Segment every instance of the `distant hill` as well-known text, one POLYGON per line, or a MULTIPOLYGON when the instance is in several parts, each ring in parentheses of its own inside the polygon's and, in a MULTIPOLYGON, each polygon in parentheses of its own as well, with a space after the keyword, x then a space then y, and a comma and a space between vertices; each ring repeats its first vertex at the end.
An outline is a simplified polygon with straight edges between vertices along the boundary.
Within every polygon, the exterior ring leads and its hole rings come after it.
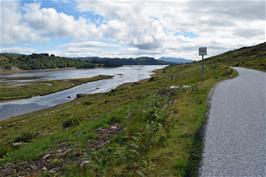
POLYGON ((204 60, 205 62, 216 63, 226 63, 232 66, 239 66, 261 70, 266 71, 266 42, 262 43, 254 46, 246 47, 226 52, 222 54, 212 57, 208 58, 204 60))
POLYGON ((97 57, 81 57, 79 58, 75 58, 77 59, 90 61, 92 63, 96 64, 100 64, 106 67, 113 67, 125 65, 171 65, 175 63, 173 63, 167 62, 155 59, 151 57, 147 57, 129 58, 109 58, 103 57, 105 58, 97 57))
POLYGON ((171 63, 180 64, 184 64, 193 62, 193 60, 181 58, 167 57, 163 57, 159 58, 159 60, 171 63))
POLYGON ((36 54, 34 53, 30 55, 15 54, 5 53, 1 53, 0 56, 0 69, 3 70, 10 70, 14 68, 16 68, 24 70, 45 69, 64 68, 68 67, 85 68, 91 68, 95 67, 95 65, 88 61, 76 60, 70 59, 70 58, 54 56, 55 55, 50 55, 46 53, 40 54, 36 54))
MULTIPOLYGON (((157 59, 150 57, 126 58, 118 58, 96 57, 86 57, 72 58, 62 57, 51 55, 45 53, 41 54, 34 54, 28 55, 9 53, 0 53, 0 70, 7 70, 13 68, 17 68, 26 70, 31 69, 41 69, 64 68, 68 67, 85 68, 92 68, 97 66, 110 67, 114 67, 126 65, 165 65, 182 64, 194 62, 191 60, 182 58, 166 57, 162 57, 157 59)), ((226 52, 222 54, 205 59, 204 60, 205 62, 214 63, 226 63, 232 66, 242 66, 244 67, 258 69, 266 71, 266 42, 254 46, 246 47, 226 52)))
POLYGON ((0 70, 22 69, 23 70, 45 69, 62 68, 72 67, 79 68, 107 67, 116 67, 126 65, 171 65, 175 63, 166 62, 161 60, 155 59, 151 57, 126 58, 110 58, 90 57, 86 57, 72 58, 62 57, 56 56, 52 54, 44 53, 38 54, 34 53, 30 55, 17 54, 13 53, 0 53, 0 70))

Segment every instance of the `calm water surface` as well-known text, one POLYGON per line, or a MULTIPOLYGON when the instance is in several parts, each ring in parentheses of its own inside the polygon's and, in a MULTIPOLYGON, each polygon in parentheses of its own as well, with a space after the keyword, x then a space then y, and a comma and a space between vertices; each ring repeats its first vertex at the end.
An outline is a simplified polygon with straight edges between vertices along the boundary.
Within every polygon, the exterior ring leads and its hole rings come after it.
POLYGON ((75 99, 77 94, 89 94, 102 93, 107 92, 125 83, 134 82, 144 79, 148 78, 152 75, 154 70, 160 69, 166 67, 165 65, 139 65, 137 66, 126 66, 115 68, 99 68, 93 69, 71 70, 47 71, 33 71, 29 72, 12 74, 0 75, 0 82, 11 82, 8 84, 18 84, 22 82, 26 83, 35 80, 54 80, 65 79, 82 78, 91 77, 99 75, 110 75, 115 76, 111 79, 101 80, 93 82, 83 84, 66 90, 43 96, 37 96, 30 98, 24 99, 5 102, 0 103, 0 120, 6 119, 15 116, 39 110, 55 106, 59 104, 65 103, 75 99), (22 80, 17 78, 35 78, 22 80), (12 81, 7 79, 12 79, 12 81))

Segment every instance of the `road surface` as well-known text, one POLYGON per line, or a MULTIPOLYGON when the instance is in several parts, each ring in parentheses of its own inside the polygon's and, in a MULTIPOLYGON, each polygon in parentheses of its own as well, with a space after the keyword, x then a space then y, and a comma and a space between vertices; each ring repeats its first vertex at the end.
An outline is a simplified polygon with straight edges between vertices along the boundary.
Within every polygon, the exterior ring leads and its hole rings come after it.
POLYGON ((234 68, 238 71, 239 76, 231 80, 226 80, 218 85, 215 90, 211 100, 211 104, 205 137, 205 145, 203 155, 203 159, 201 164, 200 173, 200 177, 266 177, 266 103, 266 73, 264 72, 241 68, 234 68))

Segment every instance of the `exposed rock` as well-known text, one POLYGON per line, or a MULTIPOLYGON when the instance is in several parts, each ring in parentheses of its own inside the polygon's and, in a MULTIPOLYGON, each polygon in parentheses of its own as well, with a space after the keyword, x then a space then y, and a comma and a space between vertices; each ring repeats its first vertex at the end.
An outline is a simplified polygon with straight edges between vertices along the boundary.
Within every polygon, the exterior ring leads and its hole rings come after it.
POLYGON ((73 149, 71 148, 69 149, 68 149, 64 151, 63 150, 55 155, 58 157, 64 157, 68 155, 73 149))
POLYGON ((114 124, 116 125, 112 125, 111 128, 112 129, 114 130, 118 128, 118 124, 114 124))
POLYGON ((169 87, 171 88, 169 89, 177 89, 181 87, 178 85, 174 85, 169 87))
POLYGON ((97 129, 97 131, 99 134, 99 138, 95 140, 89 140, 88 145, 89 147, 94 149, 98 149, 105 145, 108 141, 110 137, 114 134, 118 132, 122 129, 122 126, 119 124, 116 123, 112 125, 108 128, 101 128, 97 129))
POLYGON ((37 166, 34 165, 30 165, 31 169, 36 170, 37 170, 37 166))
POLYGON ((57 167, 54 168, 48 171, 51 173, 55 173, 61 169, 57 167))
POLYGON ((88 160, 84 160, 80 162, 80 168, 83 169, 87 166, 89 166, 87 165, 91 162, 88 160))
POLYGON ((41 158, 43 159, 44 160, 51 156, 51 154, 47 154, 41 158))
POLYGON ((82 151, 80 150, 74 150, 76 151, 72 151, 71 155, 74 157, 80 157, 82 155, 82 151))
POLYGON ((21 142, 18 142, 11 144, 15 147, 19 147, 23 145, 24 144, 26 143, 21 142))
POLYGON ((171 88, 169 89, 173 89, 186 88, 191 88, 193 86, 189 85, 174 85, 169 87, 171 88))
POLYGON ((86 94, 82 94, 80 93, 76 95, 77 97, 78 98, 86 96, 86 94))
POLYGON ((60 149, 56 150, 58 153, 60 153, 64 151, 63 149, 60 149))
POLYGON ((7 175, 7 176, 12 174, 13 172, 14 174, 14 169, 13 169, 9 167, 5 168, 2 170, 3 175, 7 175))

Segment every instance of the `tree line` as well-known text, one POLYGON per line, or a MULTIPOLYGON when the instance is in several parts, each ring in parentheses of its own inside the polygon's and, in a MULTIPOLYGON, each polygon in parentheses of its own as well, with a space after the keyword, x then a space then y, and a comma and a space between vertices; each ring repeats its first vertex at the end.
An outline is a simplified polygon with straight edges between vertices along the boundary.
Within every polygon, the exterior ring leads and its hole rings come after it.
POLYGON ((17 67, 24 70, 44 69, 65 68, 69 67, 82 68, 92 68, 96 66, 96 65, 88 61, 63 57, 59 57, 52 54, 50 55, 46 53, 40 54, 32 53, 34 54, 28 55, 7 54, 1 54, 0 63, 1 68, 6 69, 10 69, 13 67, 17 67))

